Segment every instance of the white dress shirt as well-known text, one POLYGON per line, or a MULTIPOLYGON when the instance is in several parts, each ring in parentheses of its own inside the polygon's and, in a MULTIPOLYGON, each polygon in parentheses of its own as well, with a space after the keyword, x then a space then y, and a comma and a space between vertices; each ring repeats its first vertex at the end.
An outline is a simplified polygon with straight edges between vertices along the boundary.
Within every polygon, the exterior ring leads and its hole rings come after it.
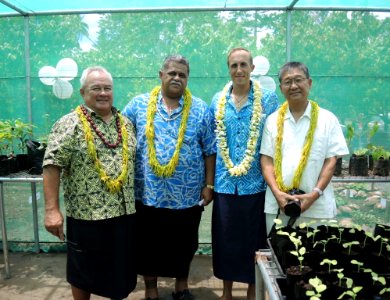
MULTIPOLYGON (((327 110, 320 108, 318 118, 317 126, 315 132, 311 149, 307 164, 303 172, 299 188, 307 193, 311 192, 316 185, 325 159, 336 156, 339 157, 349 153, 338 119, 334 114, 327 110)), ((291 185, 293 177, 299 163, 306 136, 310 125, 311 111, 312 107, 310 101, 304 113, 296 123, 294 118, 289 110, 287 111, 284 122, 284 127, 282 151, 282 174, 285 185, 291 185)), ((322 196, 317 199, 310 208, 301 215, 302 217, 317 218, 333 218, 336 214, 336 202, 331 182, 325 189, 322 196)), ((267 118, 263 134, 260 153, 275 158, 275 151, 277 131, 277 124, 278 110, 267 118)), ((270 188, 268 187, 266 192, 265 209, 265 213, 273 214, 277 214, 278 204, 270 188)))

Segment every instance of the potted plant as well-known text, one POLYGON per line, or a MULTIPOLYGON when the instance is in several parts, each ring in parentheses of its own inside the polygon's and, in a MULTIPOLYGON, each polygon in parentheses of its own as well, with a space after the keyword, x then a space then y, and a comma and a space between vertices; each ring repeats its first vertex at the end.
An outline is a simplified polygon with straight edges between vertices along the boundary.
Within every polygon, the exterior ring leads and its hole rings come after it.
POLYGON ((369 158, 368 153, 369 155, 369 150, 366 148, 360 148, 356 150, 355 150, 350 158, 349 165, 349 174, 353 176, 368 176, 368 172, 369 158))
POLYGON ((385 147, 379 146, 371 146, 371 148, 370 149, 373 161, 373 173, 374 175, 383 176, 388 176, 389 174, 389 164, 390 166, 389 160, 390 152, 386 151, 385 147))
POLYGON ((318 277, 313 278, 309 279, 309 283, 313 288, 315 290, 310 290, 306 291, 306 295, 310 297, 310 300, 320 300, 321 298, 321 294, 326 290, 327 286, 324 284, 322 282, 318 277))
MULTIPOLYGON (((388 292, 383 285, 383 277, 388 281, 388 274, 390 274, 390 250, 389 239, 369 233, 358 227, 343 227, 333 222, 328 221, 323 225, 317 227, 316 238, 312 236, 313 231, 307 223, 295 228, 287 227, 278 227, 277 234, 288 239, 289 245, 278 252, 277 260, 287 254, 295 259, 284 259, 283 271, 286 276, 284 290, 291 297, 286 299, 307 299, 306 291, 310 285, 308 282, 309 278, 318 277, 328 288, 320 295, 325 299, 348 299, 352 298, 361 299, 370 299, 374 292, 381 300, 386 299, 388 292), (301 271, 306 267, 313 270, 305 276, 301 271), (379 295, 383 289, 384 296, 379 295), (333 269, 336 265, 338 270, 333 269), (363 289, 355 286, 365 287, 363 289), (294 281, 294 274, 297 274, 294 281), (310 256, 315 256, 315 260, 310 256)), ((385 228, 383 234, 388 233, 385 228)))
POLYGON ((11 121, 7 120, 3 121, 0 121, 0 143, 1 151, 0 162, 1 160, 0 169, 0 173, 3 176, 13 172, 16 172, 17 170, 16 160, 13 149, 13 125, 11 121))
POLYGON ((21 119, 17 119, 13 121, 13 137, 16 141, 16 142, 19 152, 16 156, 16 158, 18 166, 18 170, 20 171, 24 170, 28 170, 30 166, 27 151, 27 141, 30 137, 32 134, 33 125, 29 123, 26 123, 20 120, 21 119))

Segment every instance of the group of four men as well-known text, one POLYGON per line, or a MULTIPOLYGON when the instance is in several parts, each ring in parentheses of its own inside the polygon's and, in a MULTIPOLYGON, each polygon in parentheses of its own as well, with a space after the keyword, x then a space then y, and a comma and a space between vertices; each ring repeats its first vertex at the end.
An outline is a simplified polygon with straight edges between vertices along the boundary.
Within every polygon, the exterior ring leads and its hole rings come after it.
MULTIPOLYGON (((131 100, 121 113, 113 106, 113 80, 111 74, 103 67, 86 68, 80 79, 80 92, 85 102, 55 123, 52 129, 44 160, 45 228, 68 244, 67 279, 71 285, 73 298, 77 300, 90 299, 91 293, 114 299, 124 299, 135 289, 138 274, 143 275, 145 284, 145 299, 158 300, 158 277, 175 277, 175 291, 171 294, 174 300, 195 299, 187 286, 190 264, 198 247, 198 230, 203 209, 213 200, 212 227, 213 268, 215 276, 223 280, 223 293, 220 300, 231 300, 233 281, 248 283, 247 300, 255 299, 254 252, 266 246, 266 237, 279 208, 282 212, 289 200, 300 204, 302 214, 297 223, 311 219, 318 220, 335 217, 335 200, 330 183, 337 157, 349 153, 337 118, 307 98, 312 84, 307 66, 298 62, 289 62, 282 67, 279 73, 280 88, 287 101, 280 108, 276 94, 263 88, 249 77, 254 68, 251 52, 243 48, 234 48, 228 53, 227 62, 231 80, 212 100, 210 107, 202 100, 192 95, 187 86, 190 70, 189 63, 183 56, 175 55, 166 58, 159 73, 161 84, 148 93, 138 96, 131 100), (66 237, 64 231, 64 218, 60 210, 59 195, 61 175, 63 184, 66 213, 66 237), (290 192, 296 189, 305 191, 298 196, 290 192)), ((288 219, 283 213, 279 216, 286 223, 288 219)))

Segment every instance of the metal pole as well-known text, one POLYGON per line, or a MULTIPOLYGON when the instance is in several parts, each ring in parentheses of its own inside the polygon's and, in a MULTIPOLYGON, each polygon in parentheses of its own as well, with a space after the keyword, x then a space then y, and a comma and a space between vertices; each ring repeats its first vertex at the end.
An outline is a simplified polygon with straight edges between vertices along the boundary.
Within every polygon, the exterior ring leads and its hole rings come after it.
POLYGON ((31 192, 32 198, 33 218, 34 234, 35 248, 35 252, 38 253, 40 252, 39 237, 38 215, 37 203, 36 190, 36 184, 35 182, 31 182, 31 192))
POLYGON ((0 181, 0 209, 1 225, 2 235, 3 253, 5 269, 5 278, 7 279, 11 277, 10 270, 8 252, 8 244, 6 228, 5 216, 4 203, 4 199, 3 182, 0 181))
POLYGON ((25 16, 24 19, 24 23, 25 47, 24 52, 25 50, 25 62, 26 84, 26 90, 27 112, 27 117, 29 122, 31 123, 33 122, 32 115, 32 111, 31 90, 31 75, 30 54, 30 37, 29 20, 29 16, 25 16))
POLYGON ((265 300, 265 287, 263 278, 261 274, 260 268, 257 263, 257 259, 262 259, 257 256, 262 255, 258 253, 256 253, 255 275, 255 282, 256 290, 255 288, 256 296, 256 300, 265 300))
POLYGON ((286 54, 287 62, 291 61, 291 24, 291 15, 292 11, 290 10, 288 10, 287 13, 287 18, 286 35, 286 54))

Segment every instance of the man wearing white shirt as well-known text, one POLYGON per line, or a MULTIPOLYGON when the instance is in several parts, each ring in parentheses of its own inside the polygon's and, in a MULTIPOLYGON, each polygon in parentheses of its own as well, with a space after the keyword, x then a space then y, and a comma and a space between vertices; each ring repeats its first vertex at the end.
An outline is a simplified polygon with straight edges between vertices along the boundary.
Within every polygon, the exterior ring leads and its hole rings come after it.
POLYGON ((348 149, 337 117, 329 111, 319 107, 317 103, 308 99, 309 94, 312 84, 308 69, 302 62, 288 62, 280 69, 279 74, 280 89, 287 101, 275 112, 268 117, 265 126, 261 146, 261 163, 264 177, 268 185, 266 193, 265 208, 267 227, 269 233, 280 208, 279 219, 286 225, 290 217, 285 214, 288 202, 299 205, 301 210, 300 216, 295 223, 295 226, 303 222, 313 221, 318 225, 321 219, 335 218, 336 212, 336 203, 332 185, 330 183, 338 157, 349 154, 348 149))

